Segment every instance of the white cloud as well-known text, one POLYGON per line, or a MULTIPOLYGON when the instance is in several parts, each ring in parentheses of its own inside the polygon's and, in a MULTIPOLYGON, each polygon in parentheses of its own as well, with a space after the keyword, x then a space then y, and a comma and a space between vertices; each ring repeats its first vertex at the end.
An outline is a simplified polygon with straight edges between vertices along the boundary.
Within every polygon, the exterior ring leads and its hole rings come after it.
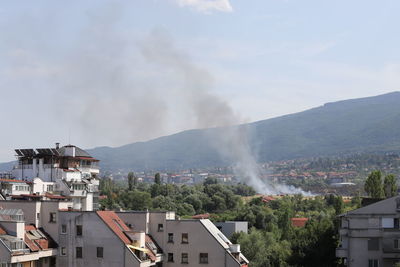
POLYGON ((234 10, 233 9, 229 1, 230 0, 176 0, 178 4, 182 7, 187 7, 185 6, 191 7, 195 9, 200 12, 207 13, 209 13, 213 11, 228 12, 232 12, 234 10))

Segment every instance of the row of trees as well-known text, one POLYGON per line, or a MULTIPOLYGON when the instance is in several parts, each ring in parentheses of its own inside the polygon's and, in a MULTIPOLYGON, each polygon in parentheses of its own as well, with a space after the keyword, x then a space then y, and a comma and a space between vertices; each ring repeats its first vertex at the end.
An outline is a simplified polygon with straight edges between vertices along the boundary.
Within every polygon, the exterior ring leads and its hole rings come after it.
POLYGON ((382 172, 378 170, 375 171, 372 171, 368 176, 365 183, 364 188, 365 192, 371 197, 374 198, 388 198, 397 195, 397 188, 396 179, 395 175, 391 174, 386 175, 382 181, 382 172))
POLYGON ((109 179, 102 179, 100 187, 101 194, 107 197, 101 201, 102 208, 107 209, 144 210, 148 209, 153 210, 167 210, 176 211, 179 216, 189 216, 201 213, 220 213, 229 210, 234 210, 241 205, 241 196, 255 195, 254 189, 244 184, 230 185, 219 184, 216 179, 209 178, 202 184, 191 186, 186 185, 180 186, 173 184, 162 184, 158 173, 155 175, 155 184, 138 183, 134 174, 130 173, 128 176, 128 186, 116 183, 109 179))
MULTIPOLYGON (((229 220, 248 221, 250 229, 248 234, 242 233, 235 235, 230 239, 234 242, 240 243, 244 254, 251 262, 250 267, 279 266, 337 266, 341 264, 335 256, 335 249, 338 244, 338 215, 348 210, 360 207, 361 197, 355 197, 349 202, 344 203, 342 197, 334 195, 320 196, 305 198, 300 195, 279 197, 266 203, 262 198, 255 195, 254 189, 244 184, 233 185, 219 184, 216 179, 210 178, 206 179, 203 184, 193 186, 168 184, 162 184, 159 174, 156 174, 154 184, 139 183, 134 174, 130 173, 128 177, 128 184, 116 183, 109 179, 102 179, 101 184, 101 194, 108 196, 101 201, 103 208, 110 209, 143 210, 173 210, 183 217, 201 213, 210 213, 212 221, 224 221, 229 220), (290 219, 294 217, 304 217, 309 219, 304 227, 293 227, 290 219)), ((380 171, 374 171, 368 177, 365 184, 365 190, 369 196, 379 198, 392 196, 397 193, 396 179, 393 174, 384 177, 380 171)))

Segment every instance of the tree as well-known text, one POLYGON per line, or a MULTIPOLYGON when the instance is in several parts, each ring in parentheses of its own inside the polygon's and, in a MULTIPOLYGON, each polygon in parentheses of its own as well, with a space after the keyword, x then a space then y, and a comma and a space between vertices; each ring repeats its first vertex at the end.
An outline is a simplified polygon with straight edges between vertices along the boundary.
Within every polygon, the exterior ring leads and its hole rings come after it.
POLYGON ((128 190, 131 191, 133 190, 135 185, 134 182, 135 176, 133 172, 129 172, 128 175, 128 190))
POLYGON ((344 207, 344 205, 343 200, 341 196, 337 196, 336 198, 335 196, 334 202, 335 214, 338 215, 342 213, 343 213, 344 207))
POLYGON ((397 190, 396 179, 394 175, 393 174, 389 174, 385 176, 384 181, 384 187, 383 185, 385 197, 388 198, 395 196, 397 194, 397 190))
POLYGON ((151 200, 151 196, 149 193, 145 192, 141 192, 137 190, 132 190, 134 191, 130 191, 126 192, 126 191, 120 195, 120 202, 125 209, 134 210, 145 210, 151 208, 152 201, 151 200))
POLYGON ((160 173, 156 173, 155 176, 155 184, 161 185, 159 184, 161 184, 161 180, 160 173))
POLYGON ((373 171, 369 174, 364 186, 364 189, 369 196, 373 198, 382 198, 384 195, 382 183, 382 175, 381 171, 377 170, 373 171))

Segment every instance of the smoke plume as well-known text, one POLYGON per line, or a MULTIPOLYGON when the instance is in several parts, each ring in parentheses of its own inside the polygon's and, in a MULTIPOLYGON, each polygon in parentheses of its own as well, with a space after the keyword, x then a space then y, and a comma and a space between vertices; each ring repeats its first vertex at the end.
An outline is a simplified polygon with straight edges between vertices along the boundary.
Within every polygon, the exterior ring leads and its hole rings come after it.
MULTIPOLYGON (((51 94, 53 101, 41 105, 48 105, 50 111, 46 116, 54 116, 53 120, 58 125, 52 128, 52 134, 57 137, 65 133, 65 125, 69 126, 72 143, 84 143, 90 146, 97 146, 101 144, 120 145, 142 140, 146 140, 181 130, 197 128, 216 128, 210 141, 223 157, 234 163, 237 176, 244 182, 254 187, 262 193, 289 193, 295 191, 283 185, 272 185, 259 179, 261 173, 249 144, 249 133, 245 126, 235 126, 247 121, 232 110, 228 102, 213 92, 214 78, 209 72, 197 66, 188 56, 183 53, 184 49, 175 44, 165 30, 155 30, 149 34, 125 31, 118 27, 124 6, 111 5, 95 12, 88 12, 88 24, 72 37, 60 52, 55 38, 53 46, 50 41, 51 29, 57 31, 59 27, 53 27, 45 20, 36 25, 34 20, 20 24, 35 28, 39 34, 46 26, 48 33, 36 39, 28 35, 25 41, 25 32, 33 32, 24 29, 14 34, 19 38, 9 36, 10 48, 5 47, 4 51, 12 50, 9 56, 10 76, 14 72, 16 78, 36 92, 41 92, 40 97, 51 94), (31 78, 35 76, 35 83, 30 85, 31 78), (52 87, 53 91, 39 89, 52 87)), ((40 120, 33 120, 37 128, 43 128, 40 120)), ((219 3, 230 3, 227 1, 215 1, 219 3)))
POLYGON ((243 118, 236 114, 228 103, 216 95, 212 93, 213 80, 211 75, 206 71, 198 67, 194 64, 178 50, 167 36, 159 32, 153 32, 141 45, 141 50, 144 56, 150 63, 157 64, 179 75, 183 82, 177 93, 188 106, 192 113, 196 128, 217 127, 216 134, 211 137, 210 141, 219 152, 223 158, 227 158, 234 163, 234 169, 240 180, 252 186, 261 193, 273 194, 280 193, 288 194, 291 193, 300 193, 307 194, 300 189, 279 184, 274 184, 260 179, 261 171, 249 146, 249 132, 245 125, 234 126, 243 123, 243 118))

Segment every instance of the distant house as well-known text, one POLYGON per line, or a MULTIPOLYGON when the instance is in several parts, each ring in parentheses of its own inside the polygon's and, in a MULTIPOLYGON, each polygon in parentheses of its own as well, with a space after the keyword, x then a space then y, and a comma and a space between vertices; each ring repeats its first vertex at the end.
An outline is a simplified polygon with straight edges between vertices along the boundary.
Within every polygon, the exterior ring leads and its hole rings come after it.
POLYGON ((293 227, 304 227, 309 219, 307 218, 291 218, 291 222, 293 227))

